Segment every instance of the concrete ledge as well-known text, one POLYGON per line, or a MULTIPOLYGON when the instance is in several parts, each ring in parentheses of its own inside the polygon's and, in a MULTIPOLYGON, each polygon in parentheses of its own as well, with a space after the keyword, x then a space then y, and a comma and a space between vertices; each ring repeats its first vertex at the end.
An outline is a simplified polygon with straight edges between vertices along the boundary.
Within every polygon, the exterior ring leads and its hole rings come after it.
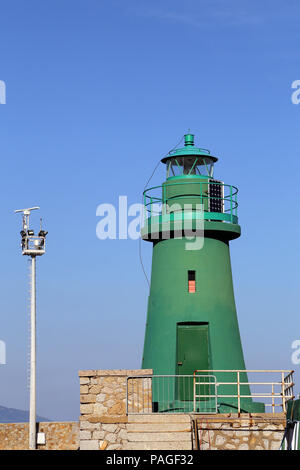
POLYGON ((168 432, 150 433, 152 434, 141 432, 140 433, 136 432, 137 433, 128 433, 127 436, 128 441, 137 442, 166 442, 191 442, 191 432, 168 432))
MULTIPOLYGON (((150 422, 152 423, 129 423, 126 428, 129 433, 143 432, 147 433, 168 432, 179 432, 177 433, 186 432, 191 432, 191 423, 156 423, 150 422)), ((151 440, 151 436, 149 436, 149 440, 151 440)))
POLYGON ((130 415, 129 413, 128 418, 128 422, 131 423, 186 423, 190 424, 191 419, 189 415, 177 414, 144 414, 130 415))
POLYGON ((91 423, 115 424, 120 423, 127 423, 128 421, 128 417, 126 416, 104 416, 98 415, 100 416, 94 415, 87 415, 85 416, 81 416, 80 421, 87 421, 91 423))
POLYGON ((198 423, 219 424, 226 424, 229 426, 236 428, 241 427, 241 428, 246 427, 250 428, 255 425, 265 423, 269 425, 273 425, 277 426, 280 425, 285 427, 286 421, 286 417, 284 413, 280 413, 246 414, 247 413, 238 415, 239 414, 226 414, 204 415, 191 415, 192 418, 197 420, 198 423))
POLYGON ((285 420, 286 418, 285 413, 240 413, 240 415, 236 413, 228 413, 206 414, 195 414, 191 413, 192 418, 207 419, 225 419, 229 420, 230 419, 243 420, 258 419, 265 420, 267 419, 268 421, 272 419, 277 420, 285 420))
POLYGON ((123 450, 177 450, 192 450, 192 443, 190 442, 165 442, 161 441, 163 442, 128 442, 124 448, 123 450))
POLYGON ((120 369, 122 370, 116 369, 118 370, 81 370, 78 372, 78 376, 81 377, 85 377, 106 376, 117 376, 121 377, 132 376, 137 376, 150 375, 154 374, 152 369, 146 369, 132 370, 120 369))

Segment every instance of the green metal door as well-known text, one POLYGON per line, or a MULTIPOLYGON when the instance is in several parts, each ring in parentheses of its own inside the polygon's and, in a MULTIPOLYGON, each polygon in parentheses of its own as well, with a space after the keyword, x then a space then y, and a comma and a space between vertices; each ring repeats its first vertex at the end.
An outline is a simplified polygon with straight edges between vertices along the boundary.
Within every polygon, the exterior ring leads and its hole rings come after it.
MULTIPOLYGON (((189 324, 177 324, 177 375, 193 375, 195 370, 209 370, 209 352, 208 329, 208 324, 187 323, 189 324)), ((193 378, 183 377, 178 379, 178 399, 184 401, 193 401, 193 378)))

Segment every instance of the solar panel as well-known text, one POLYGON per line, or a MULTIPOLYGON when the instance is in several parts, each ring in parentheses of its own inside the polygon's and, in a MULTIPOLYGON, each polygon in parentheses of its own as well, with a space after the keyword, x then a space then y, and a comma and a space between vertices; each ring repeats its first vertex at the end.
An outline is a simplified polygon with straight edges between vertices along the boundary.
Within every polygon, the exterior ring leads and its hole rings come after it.
POLYGON ((222 182, 220 182, 216 180, 210 180, 209 189, 209 211, 211 212, 215 212, 222 213, 223 211, 223 187, 222 182))

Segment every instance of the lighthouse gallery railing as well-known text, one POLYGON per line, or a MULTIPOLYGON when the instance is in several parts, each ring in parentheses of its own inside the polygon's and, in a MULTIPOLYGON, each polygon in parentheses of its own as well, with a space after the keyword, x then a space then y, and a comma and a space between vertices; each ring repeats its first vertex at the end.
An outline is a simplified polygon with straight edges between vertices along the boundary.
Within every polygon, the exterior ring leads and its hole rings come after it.
POLYGON ((156 186, 146 189, 143 193, 145 212, 145 220, 149 216, 153 216, 163 214, 168 212, 168 208, 179 202, 183 205, 185 201, 189 205, 192 199, 204 207, 205 219, 222 220, 220 221, 235 223, 237 222, 237 211, 238 205, 237 198, 238 188, 232 185, 225 184, 222 182, 212 180, 208 181, 194 181, 167 182, 163 185, 156 186), (183 190, 183 194, 170 195, 170 191, 179 191, 183 190), (186 190, 191 187, 193 188, 191 194, 185 194, 186 190), (217 186, 219 195, 211 190, 217 186))
POLYGON ((193 375, 155 375, 127 377, 126 404, 126 414, 171 413, 191 413, 206 414, 218 412, 218 404, 225 399, 233 400, 236 404, 236 412, 243 413, 243 399, 262 399, 266 408, 270 406, 273 414, 279 408, 279 412, 286 412, 286 403, 294 398, 293 389, 294 383, 293 378, 294 370, 196 370, 193 375), (220 381, 215 377, 219 374, 228 375, 228 380, 220 381), (253 380, 244 381, 245 375, 254 375, 253 380), (242 391, 247 387, 251 387, 251 394, 242 391), (231 393, 224 392, 229 386, 231 393), (256 378, 263 375, 262 381, 256 378), (271 381, 265 378, 272 375, 271 381))

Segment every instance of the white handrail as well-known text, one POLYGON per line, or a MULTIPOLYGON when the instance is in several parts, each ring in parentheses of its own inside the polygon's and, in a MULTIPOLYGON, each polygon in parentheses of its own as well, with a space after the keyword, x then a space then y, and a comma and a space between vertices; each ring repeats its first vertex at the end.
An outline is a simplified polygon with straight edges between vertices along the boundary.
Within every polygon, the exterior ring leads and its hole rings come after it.
POLYGON ((217 386, 236 385, 237 387, 237 395, 232 395, 218 394, 218 398, 237 398, 238 402, 238 414, 241 410, 241 398, 249 398, 253 397, 258 398, 267 398, 272 397, 272 403, 265 403, 265 406, 272 406, 272 412, 275 413, 275 406, 281 406, 284 413, 286 413, 286 402, 294 398, 293 391, 294 382, 293 381, 293 376, 294 370, 248 370, 239 369, 241 370, 218 370, 212 369, 210 370, 198 370, 194 371, 194 376, 196 381, 197 374, 210 373, 232 373, 236 374, 236 381, 226 382, 217 381, 217 386), (268 374, 266 373, 280 374, 280 381, 275 382, 271 381, 267 382, 241 381, 240 374, 247 374, 249 373, 261 373, 268 374), (257 386, 266 385, 271 387, 271 392, 259 393, 251 393, 250 395, 242 394, 240 388, 246 385, 250 386, 253 385, 257 386), (274 386, 280 386, 281 390, 280 392, 274 392, 274 386), (281 398, 281 403, 275 403, 276 398, 281 398))
POLYGON ((293 391, 293 370, 216 370, 196 370, 193 375, 161 375, 131 376, 127 377, 126 404, 126 413, 176 412, 189 413, 217 413, 218 403, 225 398, 232 398, 237 405, 237 412, 241 413, 244 398, 264 398, 264 405, 272 408, 272 414, 279 406, 286 414, 286 403, 294 398, 293 391), (257 378, 254 382, 248 379, 248 373, 261 374, 279 374, 279 380, 266 381, 265 377, 260 383, 257 378), (266 390, 250 392, 250 386, 261 387, 259 386, 270 387, 266 390), (226 374, 232 374, 228 381, 221 382, 218 374, 222 374, 221 378, 226 378, 226 374), (226 395, 226 386, 232 386, 226 395), (183 392, 183 398, 179 397, 183 392), (246 385, 248 389, 244 390, 246 385))

